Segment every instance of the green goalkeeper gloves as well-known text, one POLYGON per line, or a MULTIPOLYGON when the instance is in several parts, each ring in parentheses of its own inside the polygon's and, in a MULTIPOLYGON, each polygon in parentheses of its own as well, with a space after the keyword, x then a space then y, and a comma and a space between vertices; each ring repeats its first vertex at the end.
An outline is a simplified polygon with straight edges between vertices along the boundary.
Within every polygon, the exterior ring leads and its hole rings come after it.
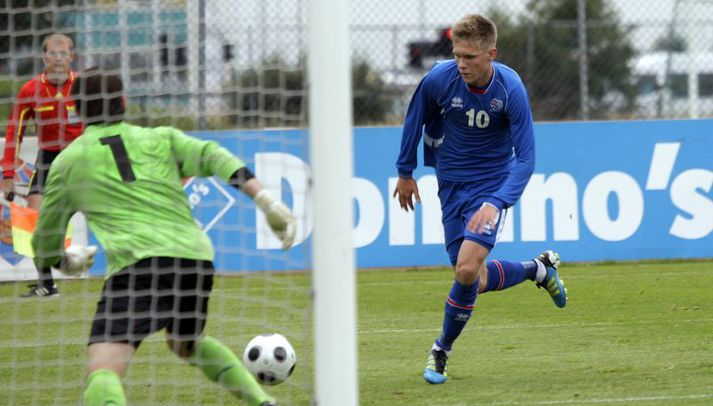
POLYGON ((282 201, 276 201, 265 189, 261 189, 254 197, 254 201, 258 208, 265 214, 268 225, 282 243, 282 249, 286 250, 290 248, 294 242, 296 231, 296 219, 289 209, 285 205, 282 201))

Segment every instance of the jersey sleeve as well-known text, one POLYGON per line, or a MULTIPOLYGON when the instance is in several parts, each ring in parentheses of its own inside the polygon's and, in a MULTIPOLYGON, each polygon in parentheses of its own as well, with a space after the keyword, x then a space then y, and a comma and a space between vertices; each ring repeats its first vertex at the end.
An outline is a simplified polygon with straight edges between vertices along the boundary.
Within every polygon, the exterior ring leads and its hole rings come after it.
POLYGON ((437 100, 434 94, 435 85, 433 76, 430 71, 421 81, 415 91, 409 104, 403 126, 400 152, 396 164, 398 171, 400 177, 411 177, 413 171, 417 166, 417 152, 423 131, 423 127, 426 123, 431 122, 434 115, 437 111, 437 100))
POLYGON ((215 142, 211 141, 205 141, 185 134, 179 130, 171 128, 170 134, 173 150, 179 165, 181 176, 185 177, 198 176, 202 177, 217 176, 225 182, 239 169, 246 165, 241 160, 215 142))
POLYGON ((34 117, 33 102, 33 88, 31 80, 23 86, 17 96, 12 109, 6 132, 2 163, 3 178, 10 178, 14 177, 15 171, 15 161, 28 121, 34 117))
POLYGON ((524 87, 521 83, 511 91, 507 109, 510 122, 510 132, 513 142, 515 157, 515 162, 506 180, 498 191, 488 201, 500 209, 507 208, 515 204, 522 194, 534 170, 535 164, 535 150, 533 121, 527 93, 524 87))
POLYGON ((39 217, 31 242, 35 256, 34 261, 37 268, 39 269, 57 266, 64 254, 64 244, 67 227, 73 214, 77 211, 70 195, 71 190, 66 185, 67 175, 60 158, 53 162, 49 172, 39 217))

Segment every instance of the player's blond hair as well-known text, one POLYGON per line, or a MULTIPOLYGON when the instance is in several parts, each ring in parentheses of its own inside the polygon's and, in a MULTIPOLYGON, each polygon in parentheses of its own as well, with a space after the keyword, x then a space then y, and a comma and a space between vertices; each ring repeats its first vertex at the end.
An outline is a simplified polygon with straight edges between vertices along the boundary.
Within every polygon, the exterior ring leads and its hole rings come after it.
POLYGON ((42 51, 45 52, 47 51, 47 45, 51 42, 63 42, 69 45, 70 52, 74 53, 74 43, 72 39, 68 36, 64 34, 58 33, 55 33, 48 35, 43 39, 42 46, 42 51))
POLYGON ((479 49, 484 50, 488 50, 496 47, 497 37, 497 27, 490 19, 478 14, 470 14, 462 17, 455 23, 452 29, 452 41, 461 40, 473 44, 479 49))

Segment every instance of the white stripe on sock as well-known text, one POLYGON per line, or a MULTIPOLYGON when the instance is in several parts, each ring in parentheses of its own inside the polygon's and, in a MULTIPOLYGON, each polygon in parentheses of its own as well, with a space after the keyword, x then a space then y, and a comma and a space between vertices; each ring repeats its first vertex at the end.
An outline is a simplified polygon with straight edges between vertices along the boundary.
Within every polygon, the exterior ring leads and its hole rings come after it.
POLYGON ((538 283, 542 283, 544 280, 546 276, 546 268, 544 264, 540 261, 536 259, 533 260, 536 262, 538 268, 536 273, 535 280, 538 283))

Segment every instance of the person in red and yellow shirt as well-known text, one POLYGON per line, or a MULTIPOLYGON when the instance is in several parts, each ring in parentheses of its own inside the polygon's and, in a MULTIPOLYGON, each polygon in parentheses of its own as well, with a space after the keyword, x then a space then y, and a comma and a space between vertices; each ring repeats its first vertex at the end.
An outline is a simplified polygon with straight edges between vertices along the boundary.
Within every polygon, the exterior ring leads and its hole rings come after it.
MULTIPOLYGON (((34 120, 38 142, 38 153, 27 197, 28 207, 36 210, 40 208, 46 180, 51 163, 62 150, 73 140, 81 135, 83 126, 76 113, 74 103, 69 94, 77 73, 69 69, 74 57, 74 45, 72 39, 62 34, 51 34, 44 38, 42 46, 45 70, 24 84, 16 97, 6 133, 2 166, 2 190, 7 201, 13 200, 15 193, 15 167, 24 133, 29 122, 34 120)), ((59 294, 50 272, 39 271, 38 285, 30 285, 30 290, 22 297, 37 297, 54 296, 59 294)))

